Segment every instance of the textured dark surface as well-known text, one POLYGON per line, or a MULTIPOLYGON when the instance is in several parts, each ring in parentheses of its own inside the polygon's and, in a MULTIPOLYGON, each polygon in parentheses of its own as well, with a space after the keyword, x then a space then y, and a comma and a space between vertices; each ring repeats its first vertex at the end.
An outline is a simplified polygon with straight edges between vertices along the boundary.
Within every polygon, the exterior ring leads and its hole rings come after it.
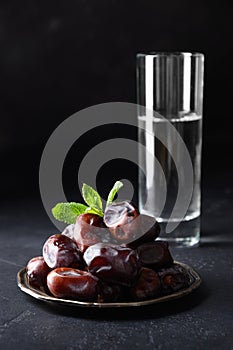
POLYGON ((32 257, 41 254, 41 248, 43 243, 49 235, 56 232, 46 216, 40 202, 26 201, 19 203, 14 203, 13 210, 11 203, 6 204, 1 212, 0 247, 0 261, 1 265, 0 274, 0 349, 7 349, 70 349, 86 349, 92 347, 96 349, 213 349, 233 349, 233 303, 232 299, 233 281, 233 219, 231 214, 233 201, 233 192, 225 180, 225 185, 211 187, 211 181, 204 192, 202 226, 202 243, 200 247, 189 249, 172 249, 175 259, 187 263, 199 272, 203 279, 203 283, 197 291, 183 299, 164 304, 137 309, 100 310, 79 308, 75 309, 60 307, 40 302, 26 295, 19 290, 16 283, 16 273, 32 257), (18 216, 13 215, 17 206, 18 216))

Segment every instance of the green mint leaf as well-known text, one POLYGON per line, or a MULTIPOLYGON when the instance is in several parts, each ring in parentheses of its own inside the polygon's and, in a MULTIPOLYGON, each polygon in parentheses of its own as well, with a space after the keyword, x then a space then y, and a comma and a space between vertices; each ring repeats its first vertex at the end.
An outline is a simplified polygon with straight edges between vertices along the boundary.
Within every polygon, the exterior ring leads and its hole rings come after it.
POLYGON ((106 206, 107 206, 112 203, 114 199, 117 192, 123 187, 123 183, 119 181, 116 181, 116 182, 110 192, 107 199, 107 203, 106 206))
POLYGON ((70 202, 69 204, 74 213, 78 216, 79 215, 84 213, 87 208, 87 206, 83 204, 74 202, 70 202))
POLYGON ((52 213, 55 218, 59 221, 64 222, 68 224, 72 224, 76 222, 77 216, 85 212, 87 206, 84 205, 79 203, 72 202, 70 203, 59 203, 52 209, 52 213))
POLYGON ((96 210, 102 213, 102 202, 101 198, 97 192, 90 186, 84 183, 82 189, 82 195, 84 200, 87 204, 92 209, 96 210))
POLYGON ((86 208, 85 213, 95 214, 100 216, 103 217, 104 215, 104 213, 103 212, 93 208, 89 207, 87 207, 87 210, 86 208))

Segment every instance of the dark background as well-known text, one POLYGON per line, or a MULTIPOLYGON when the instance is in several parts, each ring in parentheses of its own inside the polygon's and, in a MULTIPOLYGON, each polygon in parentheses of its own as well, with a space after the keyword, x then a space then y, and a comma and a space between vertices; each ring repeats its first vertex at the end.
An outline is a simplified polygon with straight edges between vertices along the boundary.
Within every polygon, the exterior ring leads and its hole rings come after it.
MULTIPOLYGON (((0 113, 1 118, 0 137, 0 152, 1 170, 0 193, 2 199, 33 197, 39 198, 38 173, 40 158, 47 140, 55 128, 65 119, 78 110, 95 104, 114 101, 136 102, 135 85, 135 56, 138 51, 197 51, 205 53, 205 90, 204 113, 203 170, 203 188, 206 183, 211 183, 215 186, 221 186, 221 173, 225 172, 224 181, 230 183, 232 166, 231 153, 233 139, 230 126, 232 103, 232 54, 233 54, 231 1, 214 2, 210 1, 154 1, 150 0, 130 1, 109 0, 97 1, 92 0, 46 1, 8 1, 0 2, 0 113)), ((136 167, 129 165, 127 174, 123 173, 125 166, 120 168, 116 160, 115 164, 106 165, 106 172, 115 170, 115 178, 128 177, 136 184, 136 167)), ((104 129, 84 140, 78 146, 80 158, 93 145, 95 140, 107 136, 104 129)), ((78 170, 72 167, 72 151, 63 176, 72 188, 78 170)), ((136 138, 136 130, 120 129, 113 132, 118 136, 136 138)))

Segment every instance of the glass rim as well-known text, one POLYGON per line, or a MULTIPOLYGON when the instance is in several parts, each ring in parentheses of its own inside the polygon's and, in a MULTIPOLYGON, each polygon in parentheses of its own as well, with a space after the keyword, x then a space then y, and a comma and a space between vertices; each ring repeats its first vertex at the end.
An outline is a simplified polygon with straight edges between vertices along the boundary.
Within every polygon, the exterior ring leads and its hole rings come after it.
POLYGON ((162 51, 153 51, 149 52, 141 53, 140 52, 135 55, 139 58, 142 57, 150 56, 157 57, 203 57, 204 59, 204 54, 200 52, 189 52, 183 51, 185 52, 179 51, 181 52, 177 51, 164 52, 162 51))

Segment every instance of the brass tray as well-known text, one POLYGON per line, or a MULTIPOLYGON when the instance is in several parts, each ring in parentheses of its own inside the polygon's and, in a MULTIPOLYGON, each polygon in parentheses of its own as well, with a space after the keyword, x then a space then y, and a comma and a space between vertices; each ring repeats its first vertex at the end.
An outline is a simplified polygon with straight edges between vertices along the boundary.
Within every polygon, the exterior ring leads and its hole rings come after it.
POLYGON ((24 292, 37 299, 41 300, 45 302, 51 302, 64 305, 76 307, 91 307, 104 308, 127 307, 136 307, 149 305, 164 302, 183 297, 189 294, 199 287, 202 281, 198 273, 186 264, 175 261, 176 264, 184 268, 188 274, 190 278, 190 284, 189 286, 171 294, 155 298, 142 301, 124 302, 108 302, 104 303, 94 302, 88 302, 73 300, 58 298, 52 296, 38 289, 33 288, 29 285, 26 272, 26 268, 22 268, 17 275, 17 280, 19 288, 24 292))

